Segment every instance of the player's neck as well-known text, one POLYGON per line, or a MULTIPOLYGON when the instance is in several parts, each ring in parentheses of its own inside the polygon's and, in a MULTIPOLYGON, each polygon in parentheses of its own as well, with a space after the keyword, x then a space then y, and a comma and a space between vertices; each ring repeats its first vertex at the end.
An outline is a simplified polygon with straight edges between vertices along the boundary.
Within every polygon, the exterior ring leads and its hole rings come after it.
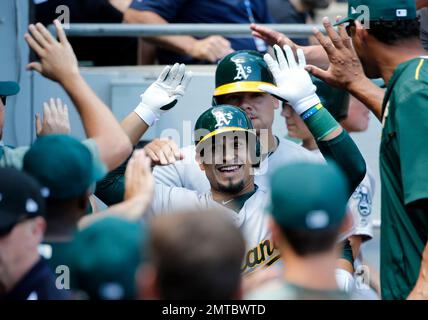
MULTIPOLYGON (((269 131, 268 136, 268 152, 275 152, 278 146, 278 142, 277 138, 273 135, 272 131, 269 131)), ((263 141, 260 142, 263 143, 263 141)))
POLYGON ((316 290, 338 290, 335 274, 337 255, 334 251, 330 253, 319 255, 313 255, 306 257, 300 257, 293 254, 291 257, 289 253, 282 252, 283 260, 286 261, 287 266, 284 270, 284 280, 287 282, 304 288, 316 290))
POLYGON ((254 191, 255 189, 254 179, 249 179, 252 180, 248 182, 240 192, 232 194, 212 189, 211 190, 212 198, 217 202, 225 202, 230 201, 239 197, 243 195, 254 191))
POLYGON ((306 139, 302 141, 302 146, 306 149, 310 151, 312 151, 318 149, 318 145, 316 143, 315 139, 311 138, 310 139, 306 139))
POLYGON ((405 62, 418 57, 421 56, 427 55, 427 53, 420 44, 419 39, 415 40, 409 40, 399 45, 393 46, 382 45, 376 52, 381 53, 376 58, 377 63, 382 77, 387 84, 392 76, 398 65, 405 62), (401 50, 404 46, 407 50, 401 50))

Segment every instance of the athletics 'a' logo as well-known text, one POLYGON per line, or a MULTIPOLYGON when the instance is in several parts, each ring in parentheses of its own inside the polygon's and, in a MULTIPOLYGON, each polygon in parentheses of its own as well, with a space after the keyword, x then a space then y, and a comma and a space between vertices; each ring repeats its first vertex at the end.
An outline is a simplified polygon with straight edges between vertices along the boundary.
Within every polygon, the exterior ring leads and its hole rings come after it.
POLYGON ((235 63, 236 65, 236 71, 237 73, 234 79, 235 80, 246 80, 252 72, 252 70, 251 66, 244 66, 243 64, 239 63, 235 63))
POLYGON ((233 115, 232 112, 227 112, 217 111, 212 113, 215 116, 216 120, 217 124, 216 122, 215 128, 221 127, 221 126, 225 125, 229 125, 232 119, 233 119, 233 115))

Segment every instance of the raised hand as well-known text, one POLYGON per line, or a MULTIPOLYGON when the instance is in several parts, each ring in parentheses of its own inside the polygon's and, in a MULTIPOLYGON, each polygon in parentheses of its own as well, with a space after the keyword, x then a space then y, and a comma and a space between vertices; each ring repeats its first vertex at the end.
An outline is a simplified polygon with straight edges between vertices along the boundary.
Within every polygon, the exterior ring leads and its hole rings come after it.
POLYGON ((267 64, 275 79, 276 86, 268 85, 260 85, 259 89, 269 93, 274 96, 289 103, 298 114, 300 115, 308 109, 320 103, 320 100, 316 94, 316 87, 313 83, 308 72, 305 70, 306 62, 304 54, 301 48, 297 50, 298 61, 297 63, 290 45, 284 45, 285 57, 284 53, 278 45, 274 45, 274 48, 276 59, 273 59, 271 55, 267 54, 264 57, 267 64))
POLYGON ((145 146, 144 149, 148 157, 151 159, 152 165, 168 165, 173 163, 184 158, 183 154, 180 151, 178 147, 173 140, 167 139, 155 139, 145 146))
POLYGON ((52 134, 69 134, 71 130, 70 125, 68 110, 67 106, 62 103, 61 99, 56 99, 51 98, 49 104, 45 101, 43 108, 43 120, 41 119, 39 113, 36 114, 36 132, 37 136, 52 134))
POLYGON ((59 21, 55 20, 54 22, 59 40, 56 40, 46 28, 40 23, 29 25, 29 33, 24 34, 25 39, 31 48, 33 49, 40 59, 40 62, 32 62, 28 64, 27 69, 36 71, 48 78, 63 84, 66 79, 79 74, 77 59, 69 42, 59 21))
POLYGON ((164 113, 176 105, 178 101, 185 93, 188 85, 192 77, 192 71, 186 71, 185 65, 176 63, 174 66, 166 66, 158 78, 141 96, 141 102, 134 111, 150 126, 154 124, 160 117, 164 113))

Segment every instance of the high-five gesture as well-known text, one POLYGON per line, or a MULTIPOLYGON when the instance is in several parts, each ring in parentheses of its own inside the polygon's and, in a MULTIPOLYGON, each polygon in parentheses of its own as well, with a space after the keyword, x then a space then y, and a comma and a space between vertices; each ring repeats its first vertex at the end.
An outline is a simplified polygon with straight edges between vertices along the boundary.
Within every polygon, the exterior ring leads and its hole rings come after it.
POLYGON ((284 53, 278 45, 274 45, 274 49, 276 57, 275 61, 269 54, 265 54, 264 58, 269 67, 269 68, 273 75, 276 83, 276 87, 271 85, 260 85, 258 88, 288 102, 295 110, 300 115, 310 108, 320 103, 320 99, 316 94, 316 87, 313 83, 308 72, 305 70, 306 64, 305 57, 301 48, 297 50, 298 61, 297 63, 290 45, 284 45, 285 57, 284 53))
POLYGON ((62 100, 58 98, 57 99, 51 98, 49 103, 45 102, 43 106, 43 121, 38 113, 36 113, 36 132, 37 136, 52 134, 69 134, 71 130, 67 105, 63 104, 62 100))
POLYGON ((29 33, 25 34, 25 39, 29 45, 36 53, 40 59, 40 62, 32 62, 28 64, 27 69, 32 70, 36 70, 44 76, 52 80, 62 83, 68 76, 79 74, 77 60, 72 48, 66 37, 63 29, 59 21, 55 19, 54 23, 57 33, 59 41, 55 39, 45 27, 40 23, 29 26, 29 33))
POLYGON ((141 95, 141 102, 134 111, 151 127, 160 117, 163 113, 175 106, 177 102, 185 93, 187 87, 192 77, 192 71, 186 71, 185 65, 176 63, 173 67, 168 66, 164 68, 157 80, 141 95))

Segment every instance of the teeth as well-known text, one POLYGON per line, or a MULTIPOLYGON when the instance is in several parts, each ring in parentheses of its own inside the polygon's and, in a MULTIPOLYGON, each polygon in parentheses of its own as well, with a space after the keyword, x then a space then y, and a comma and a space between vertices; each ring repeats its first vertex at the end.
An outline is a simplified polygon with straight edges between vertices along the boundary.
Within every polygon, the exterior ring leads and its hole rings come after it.
POLYGON ((232 166, 226 166, 219 168, 219 171, 223 172, 227 172, 234 171, 240 168, 239 167, 238 165, 234 165, 232 166))

